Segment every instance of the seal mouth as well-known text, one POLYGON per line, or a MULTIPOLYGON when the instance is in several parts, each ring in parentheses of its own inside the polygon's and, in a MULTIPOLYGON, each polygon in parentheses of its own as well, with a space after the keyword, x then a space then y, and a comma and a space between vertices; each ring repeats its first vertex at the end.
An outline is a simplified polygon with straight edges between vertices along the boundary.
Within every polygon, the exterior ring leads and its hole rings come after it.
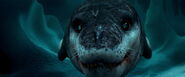
POLYGON ((105 68, 111 69, 116 67, 120 65, 124 62, 127 62, 128 63, 130 59, 129 58, 129 53, 126 53, 122 60, 117 62, 110 62, 102 61, 94 60, 94 61, 89 63, 85 63, 81 61, 78 61, 80 65, 80 67, 84 69, 84 68, 88 69, 92 69, 105 68))
POLYGON ((86 68, 90 68, 88 69, 95 68, 104 68, 102 67, 112 68, 118 66, 120 63, 121 65, 121 62, 115 63, 104 63, 98 62, 100 63, 91 63, 93 64, 82 63, 82 67, 83 66, 86 68))

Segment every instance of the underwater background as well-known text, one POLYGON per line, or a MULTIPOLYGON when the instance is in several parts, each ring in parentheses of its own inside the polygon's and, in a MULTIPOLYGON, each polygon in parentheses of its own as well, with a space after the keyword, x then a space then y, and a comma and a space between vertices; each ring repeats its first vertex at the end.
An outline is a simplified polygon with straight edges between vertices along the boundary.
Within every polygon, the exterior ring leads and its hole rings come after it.
MULTIPOLYGON (((62 38, 67 25, 68 25, 69 19, 75 8, 76 8, 85 0, 0 0, 0 77, 85 77, 81 73, 75 69, 68 58, 67 58, 62 62, 58 60, 57 55, 62 38)), ((149 60, 142 58, 135 68, 126 76, 129 77, 185 77, 185 0, 128 0, 129 2, 137 11, 144 27, 145 32, 151 44, 153 55, 149 60)))

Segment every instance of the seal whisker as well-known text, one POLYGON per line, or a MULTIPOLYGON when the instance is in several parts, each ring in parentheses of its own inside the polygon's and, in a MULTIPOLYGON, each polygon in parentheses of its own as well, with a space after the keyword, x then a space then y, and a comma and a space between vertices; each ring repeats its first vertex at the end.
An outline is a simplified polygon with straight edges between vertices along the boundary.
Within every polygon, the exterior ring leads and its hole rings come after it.
POLYGON ((114 37, 115 35, 116 40, 117 38, 120 43, 121 41, 121 40, 116 34, 111 31, 109 31, 114 37))
POLYGON ((118 30, 121 34, 122 32, 122 31, 119 27, 118 29, 118 25, 114 23, 112 27, 116 30, 118 30))
POLYGON ((134 51, 136 49, 130 48, 126 48, 126 49, 134 51))

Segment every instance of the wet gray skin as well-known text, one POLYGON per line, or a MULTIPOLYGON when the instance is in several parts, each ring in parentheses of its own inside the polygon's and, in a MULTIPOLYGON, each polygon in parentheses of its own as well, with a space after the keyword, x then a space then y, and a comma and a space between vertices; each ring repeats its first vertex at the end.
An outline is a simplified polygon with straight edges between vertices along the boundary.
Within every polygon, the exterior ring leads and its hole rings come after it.
POLYGON ((80 6, 80 7, 75 10, 72 16, 68 27, 65 33, 59 54, 59 58, 62 62, 66 57, 69 57, 73 64, 77 69, 88 77, 124 77, 137 63, 141 57, 142 55, 146 58, 150 58, 152 54, 145 37, 140 20, 136 12, 133 7, 130 6, 126 1, 120 0, 89 0, 85 2, 80 6))

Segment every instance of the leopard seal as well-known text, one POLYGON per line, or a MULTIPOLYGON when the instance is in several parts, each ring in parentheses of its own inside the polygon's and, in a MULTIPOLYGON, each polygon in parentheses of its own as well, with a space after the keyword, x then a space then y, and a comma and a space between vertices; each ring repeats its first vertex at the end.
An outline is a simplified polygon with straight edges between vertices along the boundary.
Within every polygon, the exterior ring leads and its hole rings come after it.
POLYGON ((141 22, 137 13, 133 7, 126 1, 122 0, 86 0, 81 6, 76 9, 71 17, 69 25, 67 27, 60 50, 58 54, 59 59, 62 61, 67 57, 69 57, 74 66, 87 77, 124 77, 130 70, 134 68, 134 67, 142 56, 143 56, 148 59, 151 58, 152 54, 150 47, 141 24, 141 22))

